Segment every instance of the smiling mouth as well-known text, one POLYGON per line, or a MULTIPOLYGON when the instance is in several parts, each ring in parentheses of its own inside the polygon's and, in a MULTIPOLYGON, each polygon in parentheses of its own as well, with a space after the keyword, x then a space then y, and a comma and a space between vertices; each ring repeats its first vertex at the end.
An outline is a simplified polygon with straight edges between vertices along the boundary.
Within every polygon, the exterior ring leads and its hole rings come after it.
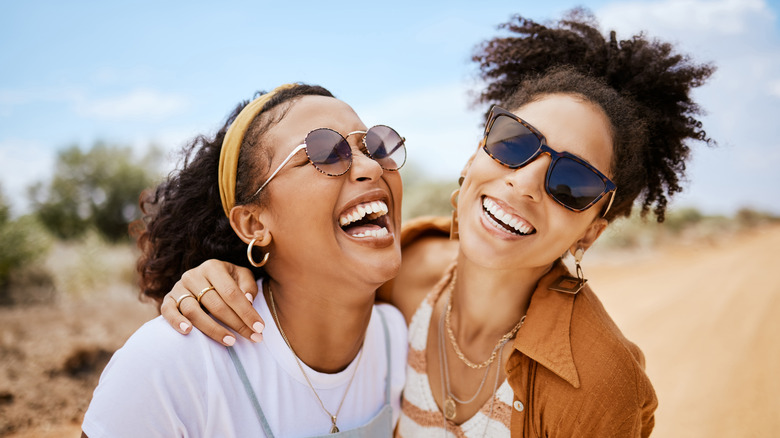
POLYGON ((346 233, 352 237, 360 238, 371 237, 382 237, 390 234, 387 227, 388 223, 387 214, 389 210, 385 202, 379 200, 360 204, 342 213, 339 219, 339 225, 346 233))
POLYGON ((529 223, 520 217, 512 215, 506 212, 495 202, 487 197, 483 197, 483 201, 482 206, 483 210, 489 219, 495 226, 508 232, 520 236, 527 236, 535 233, 536 229, 529 223))

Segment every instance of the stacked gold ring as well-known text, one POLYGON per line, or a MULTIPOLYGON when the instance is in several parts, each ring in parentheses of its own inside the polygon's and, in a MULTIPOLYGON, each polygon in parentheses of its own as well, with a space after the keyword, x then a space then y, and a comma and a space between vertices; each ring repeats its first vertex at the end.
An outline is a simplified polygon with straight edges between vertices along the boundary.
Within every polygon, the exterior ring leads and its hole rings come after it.
POLYGON ((181 310, 180 305, 182 301, 188 297, 190 297, 194 299, 196 298, 193 294, 189 293, 187 293, 182 295, 178 298, 174 299, 174 300, 176 303, 177 308, 181 314, 181 310))
POLYGON ((203 295, 212 290, 216 290, 214 286, 210 286, 205 288, 196 296, 196 298, 199 304, 201 303, 201 299, 203 295))

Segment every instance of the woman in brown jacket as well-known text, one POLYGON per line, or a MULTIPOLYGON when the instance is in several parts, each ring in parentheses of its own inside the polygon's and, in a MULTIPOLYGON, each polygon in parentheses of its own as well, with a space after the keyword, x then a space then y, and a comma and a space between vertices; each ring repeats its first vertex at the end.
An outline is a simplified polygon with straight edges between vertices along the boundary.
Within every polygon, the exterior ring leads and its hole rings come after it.
MULTIPOLYGON (((642 352, 623 336, 588 285, 580 265, 584 254, 613 220, 629 215, 637 200, 643 214, 651 210, 662 222, 669 197, 679 191, 691 140, 710 142, 697 119, 698 108, 688 94, 713 74, 712 66, 694 64, 667 45, 641 35, 619 42, 613 32, 605 39, 588 15, 578 11, 555 25, 546 26, 518 17, 504 26, 512 34, 485 41, 474 56, 488 85, 479 101, 494 104, 486 120, 484 137, 462 172, 459 193, 453 195, 454 218, 423 218, 406 224, 403 237, 403 266, 395 280, 383 288, 381 295, 399 308, 409 323, 409 355, 402 415, 396 431, 399 436, 425 436, 445 432, 445 436, 548 436, 573 437, 648 436, 653 428, 657 399, 646 374, 642 352), (574 256, 576 271, 571 274, 561 261, 567 252, 574 256)), ((213 315, 249 338, 257 318, 243 295, 257 293, 248 272, 222 262, 210 261, 184 276, 171 294, 216 287, 218 293, 207 295, 201 302, 213 315)), ((229 333, 195 305, 178 312, 171 300, 165 300, 161 312, 179 331, 188 332, 190 321, 217 341, 229 333)))

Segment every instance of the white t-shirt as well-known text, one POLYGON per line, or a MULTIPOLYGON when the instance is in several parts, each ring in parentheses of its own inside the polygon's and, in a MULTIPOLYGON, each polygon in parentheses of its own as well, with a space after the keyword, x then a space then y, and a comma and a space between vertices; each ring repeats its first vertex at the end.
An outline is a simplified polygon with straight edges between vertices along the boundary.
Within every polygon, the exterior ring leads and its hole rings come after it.
MULTIPOLYGON (((195 329, 186 337, 173 330, 161 316, 148 322, 132 335, 123 347, 116 352, 102 374, 81 427, 89 438, 112 437, 265 437, 249 398, 226 348, 195 329)), ((234 346, 273 433, 280 437, 308 436, 327 433, 332 425, 330 419, 322 409, 296 363, 292 353, 284 342, 264 299, 260 296, 253 303, 265 322, 264 340, 258 345, 240 337, 234 346)), ((392 363, 391 402, 395 426, 400 410, 400 395, 404 384, 407 349, 407 329, 401 312, 389 305, 376 305, 373 310, 363 346, 363 356, 357 369, 356 359, 342 372, 335 374, 318 373, 302 363, 311 382, 328 410, 335 413, 353 373, 357 372, 338 416, 338 427, 343 431, 363 425, 379 412, 385 402, 386 352, 384 329, 377 311, 382 311, 388 324, 392 363)))

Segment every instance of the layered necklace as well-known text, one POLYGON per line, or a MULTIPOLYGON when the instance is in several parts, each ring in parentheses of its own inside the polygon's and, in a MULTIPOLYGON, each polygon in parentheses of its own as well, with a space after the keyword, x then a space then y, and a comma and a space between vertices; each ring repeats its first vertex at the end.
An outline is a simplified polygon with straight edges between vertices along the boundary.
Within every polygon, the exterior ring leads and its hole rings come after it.
MULTIPOLYGON (((492 364, 497 358, 500 365, 504 346, 517 332, 524 323, 525 314, 511 330, 501 337, 495 346, 489 358, 482 363, 476 364, 466 358, 458 344, 451 326, 450 319, 452 303, 457 271, 453 271, 452 278, 445 294, 448 294, 448 301, 439 320, 439 350, 444 406, 444 417, 451 421, 457 417, 457 406, 456 402, 463 405, 473 402, 481 392, 486 381, 492 364), (444 335, 445 329, 448 335, 450 343, 459 359, 466 365, 473 369, 486 368, 480 384, 473 396, 468 399, 461 399, 453 394, 450 386, 449 371, 444 335)), ((488 422, 491 417, 499 379, 500 372, 497 368, 488 417, 488 422)))
POLYGON ((269 281, 268 289, 273 317, 283 339, 293 355, 297 364, 307 383, 323 410, 329 417, 332 423, 332 426, 329 432, 331 434, 340 432, 337 426, 338 416, 357 372, 363 352, 364 348, 361 348, 357 358, 357 363, 348 383, 343 396, 335 413, 331 413, 325 406, 307 375, 300 360, 295 352, 283 330, 278 318, 272 290, 269 281))

